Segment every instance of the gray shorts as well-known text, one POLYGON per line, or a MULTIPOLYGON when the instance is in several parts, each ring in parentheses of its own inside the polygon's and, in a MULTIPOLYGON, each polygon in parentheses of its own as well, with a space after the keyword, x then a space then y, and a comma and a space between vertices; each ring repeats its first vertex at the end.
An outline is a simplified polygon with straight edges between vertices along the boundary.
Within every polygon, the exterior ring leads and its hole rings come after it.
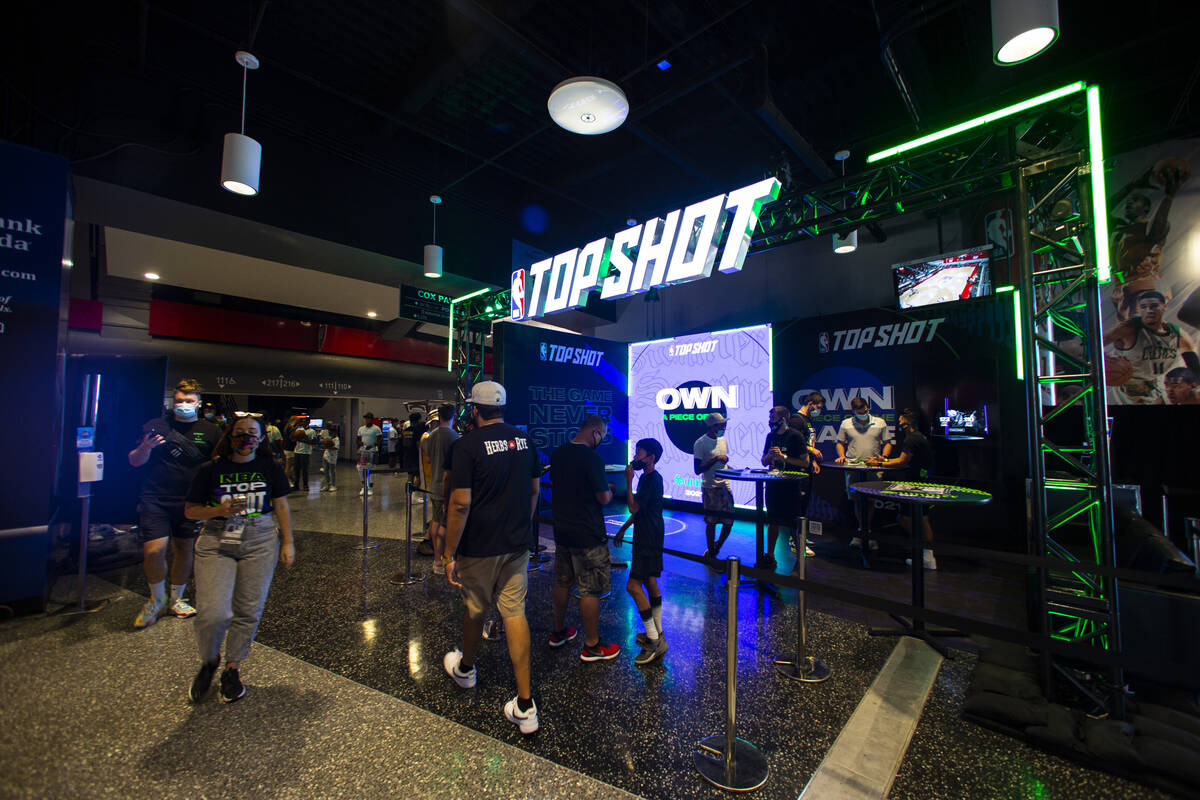
MULTIPOLYGON (((703 506, 705 510, 732 513, 734 509, 734 503, 731 489, 726 486, 718 486, 714 487, 702 487, 702 494, 703 506)), ((727 516, 715 516, 705 515, 704 519, 705 523, 719 523, 732 524, 732 518, 727 516)))
POLYGON ((462 592, 468 615, 474 619, 479 619, 495 604, 502 618, 523 616, 525 612, 525 601, 527 590, 528 550, 515 553, 484 557, 460 557, 456 559, 456 567, 462 586, 462 592))
POLYGON ((434 524, 442 525, 446 525, 446 499, 431 496, 431 519, 434 524))
POLYGON ((561 586, 578 585, 580 596, 587 597, 597 597, 610 591, 611 585, 611 562, 607 543, 588 548, 578 548, 556 547, 555 560, 556 585, 561 586))

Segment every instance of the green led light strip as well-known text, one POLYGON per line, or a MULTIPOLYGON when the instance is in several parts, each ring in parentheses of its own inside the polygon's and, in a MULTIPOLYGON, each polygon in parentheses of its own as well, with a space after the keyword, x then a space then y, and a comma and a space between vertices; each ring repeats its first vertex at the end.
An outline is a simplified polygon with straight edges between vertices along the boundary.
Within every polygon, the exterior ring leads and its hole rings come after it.
MULTIPOLYGON (((1086 89, 1086 83, 1077 82, 964 122, 870 155, 866 160, 868 164, 906 152, 1004 118, 1086 89)), ((1098 139, 1094 139, 1094 147, 1098 145, 1098 139)), ((1095 118, 1098 120, 1098 104, 1095 118)), ((1089 121, 1091 119, 1089 106, 1089 121)))
POLYGON ((1091 173, 1091 181, 1093 212, 1093 222, 1095 237, 1095 258, 1098 282, 1105 283, 1110 280, 1110 268, 1108 244, 1107 211, 1099 94, 1098 87, 1092 86, 1087 89, 1087 104, 1091 173))
POLYGON ((447 371, 453 371, 453 358, 454 308, 456 304, 485 293, 490 290, 486 288, 481 288, 476 291, 452 300, 449 305, 449 318, 448 325, 449 327, 448 340, 447 371))
POLYGON ((1013 296, 1016 375, 1018 380, 1024 380, 1023 330, 1021 313, 1020 292, 1013 286, 1003 286, 996 289, 996 293, 1011 292, 1013 296))

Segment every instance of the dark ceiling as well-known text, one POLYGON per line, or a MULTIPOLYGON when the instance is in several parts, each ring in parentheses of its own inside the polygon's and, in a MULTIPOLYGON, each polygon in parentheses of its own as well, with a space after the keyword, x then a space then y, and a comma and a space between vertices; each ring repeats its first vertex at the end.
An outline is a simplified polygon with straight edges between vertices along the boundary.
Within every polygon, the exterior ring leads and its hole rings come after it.
POLYGON ((989 6, 987 0, 841 0, 625 0, 574 2, 563 0, 323 0, 191 0, 64 3, 43 0, 8 4, 4 23, 3 137, 68 156, 76 173, 416 262, 433 232, 428 194, 442 193, 437 240, 446 247, 446 270, 499 285, 506 285, 513 237, 552 252, 619 229, 630 216, 641 219, 773 174, 805 187, 831 176, 834 151, 849 147, 851 172, 870 151, 1074 80, 1098 82, 1104 92, 1109 152, 1169 136, 1193 134, 1200 123, 1200 99, 1192 99, 1199 61, 1193 42, 1200 25, 1200 4, 1146 0, 1109 16, 1107 3, 1061 2, 1062 37, 1049 52, 1025 65, 1002 69, 991 64, 989 6), (612 134, 587 137, 565 132, 550 123, 544 101, 554 84, 575 74, 596 74, 622 85, 632 105, 629 121, 612 134), (218 187, 221 135, 238 129, 242 74, 232 54, 250 48, 263 66, 249 75, 246 132, 264 145, 260 196, 235 197, 218 187), (910 98, 905 102, 883 55, 889 54, 910 98))

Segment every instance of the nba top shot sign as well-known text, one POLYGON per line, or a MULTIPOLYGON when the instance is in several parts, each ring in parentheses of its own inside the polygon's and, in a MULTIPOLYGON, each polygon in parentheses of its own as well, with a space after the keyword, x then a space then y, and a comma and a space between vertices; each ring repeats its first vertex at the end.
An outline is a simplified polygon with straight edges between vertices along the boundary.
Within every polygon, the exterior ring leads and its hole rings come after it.
POLYGON ((777 197, 781 186, 776 178, 769 178, 722 195, 716 196, 616 233, 546 259, 512 273, 511 308, 513 320, 534 318, 585 306, 589 294, 599 288, 602 299, 614 299, 710 276, 714 266, 724 273, 740 272, 763 205, 777 197))

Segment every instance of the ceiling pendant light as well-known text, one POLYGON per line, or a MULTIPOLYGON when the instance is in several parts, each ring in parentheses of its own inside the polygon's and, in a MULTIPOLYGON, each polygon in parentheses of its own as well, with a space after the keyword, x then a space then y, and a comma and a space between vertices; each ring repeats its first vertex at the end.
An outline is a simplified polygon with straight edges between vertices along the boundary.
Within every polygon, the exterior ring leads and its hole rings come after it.
POLYGON ((244 134, 245 127, 246 79, 248 71, 259 67, 259 60, 248 51, 238 51, 235 55, 235 59, 243 68, 241 133, 227 133, 224 138, 221 174, 221 186, 227 190, 237 194, 249 196, 256 195, 259 190, 259 184, 262 148, 260 143, 244 134))
POLYGON ((1058 0, 991 0, 992 47, 994 64, 1005 66, 1018 64, 1032 59, 1051 46, 1059 36, 1058 0))
POLYGON ((617 128, 626 120, 629 110, 628 101, 623 91, 614 83, 594 76, 576 76, 559 83, 550 93, 547 104, 549 113, 553 121, 562 128, 578 134, 591 135, 607 133, 617 128))
POLYGON ((433 206, 433 244, 425 245, 423 254, 424 270, 425 277, 432 278, 441 278, 443 271, 443 247, 436 245, 436 218, 437 206, 443 201, 439 195, 433 195, 428 199, 433 206))
MULTIPOLYGON (((835 254, 847 254, 853 252, 857 249, 857 228, 844 233, 834 232, 833 237, 833 250, 835 254)), ((840 150, 834 156, 835 160, 841 162, 843 182, 843 194, 845 191, 845 163, 851 152, 847 150, 840 150)), ((844 212, 847 204, 844 198, 842 205, 844 212)))

